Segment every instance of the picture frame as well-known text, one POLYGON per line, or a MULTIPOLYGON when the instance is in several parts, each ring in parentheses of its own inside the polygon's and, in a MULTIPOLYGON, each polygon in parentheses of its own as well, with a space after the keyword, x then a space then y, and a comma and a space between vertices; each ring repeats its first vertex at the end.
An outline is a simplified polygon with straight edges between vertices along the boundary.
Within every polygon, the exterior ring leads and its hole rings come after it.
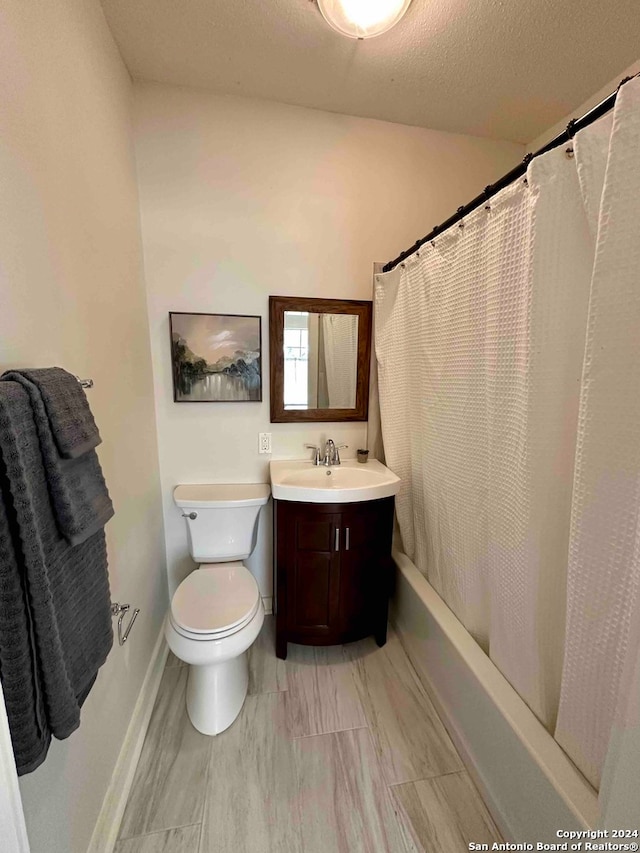
POLYGON ((174 402, 206 402, 217 403, 262 402, 262 318, 258 315, 245 315, 192 312, 169 312, 170 344, 174 402))

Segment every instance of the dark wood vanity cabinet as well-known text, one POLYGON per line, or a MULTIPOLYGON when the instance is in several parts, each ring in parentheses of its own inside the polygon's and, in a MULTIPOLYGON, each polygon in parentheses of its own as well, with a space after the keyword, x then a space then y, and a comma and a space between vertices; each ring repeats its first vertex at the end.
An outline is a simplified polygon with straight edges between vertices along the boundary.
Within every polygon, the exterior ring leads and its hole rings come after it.
POLYGON ((324 504, 274 500, 274 544, 276 635, 276 653, 279 658, 286 658, 288 642, 316 645, 330 645, 353 641, 372 634, 381 647, 386 641, 387 611, 393 573, 391 555, 394 497, 360 503, 324 504))

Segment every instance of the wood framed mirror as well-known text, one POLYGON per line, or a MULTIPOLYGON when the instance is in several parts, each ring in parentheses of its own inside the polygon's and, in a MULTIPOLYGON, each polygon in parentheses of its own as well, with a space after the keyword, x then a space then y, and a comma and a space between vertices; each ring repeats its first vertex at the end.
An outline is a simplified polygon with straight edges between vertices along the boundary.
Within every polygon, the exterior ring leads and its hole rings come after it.
POLYGON ((321 299, 299 297, 269 296, 270 384, 271 423, 363 421, 367 419, 371 344, 372 303, 368 301, 321 299))

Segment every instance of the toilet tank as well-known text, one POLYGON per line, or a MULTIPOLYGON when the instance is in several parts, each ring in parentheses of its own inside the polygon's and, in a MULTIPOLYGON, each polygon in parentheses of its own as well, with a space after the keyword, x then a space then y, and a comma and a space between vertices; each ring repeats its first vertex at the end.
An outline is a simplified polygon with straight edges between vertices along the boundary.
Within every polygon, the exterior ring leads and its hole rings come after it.
POLYGON ((189 551, 195 563, 212 563, 242 560, 250 555, 256 544, 258 518, 261 507, 267 503, 270 495, 270 486, 266 484, 213 484, 209 485, 178 485, 174 491, 174 501, 185 517, 187 527, 189 551))

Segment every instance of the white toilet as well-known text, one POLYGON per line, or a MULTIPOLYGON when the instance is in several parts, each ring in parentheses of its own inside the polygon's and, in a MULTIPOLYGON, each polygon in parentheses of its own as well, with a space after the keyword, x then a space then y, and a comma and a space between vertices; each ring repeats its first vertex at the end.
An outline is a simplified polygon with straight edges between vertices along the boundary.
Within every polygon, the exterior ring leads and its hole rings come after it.
POLYGON ((270 488, 266 483, 245 485, 179 485, 174 491, 174 500, 186 521, 190 554, 199 567, 184 579, 173 596, 165 628, 167 643, 177 657, 190 665, 186 700, 189 717, 195 728, 208 735, 215 735, 227 729, 237 717, 243 705, 248 685, 247 651, 260 632, 264 619, 264 609, 256 580, 242 562, 255 548, 260 509, 269 500, 270 488))

